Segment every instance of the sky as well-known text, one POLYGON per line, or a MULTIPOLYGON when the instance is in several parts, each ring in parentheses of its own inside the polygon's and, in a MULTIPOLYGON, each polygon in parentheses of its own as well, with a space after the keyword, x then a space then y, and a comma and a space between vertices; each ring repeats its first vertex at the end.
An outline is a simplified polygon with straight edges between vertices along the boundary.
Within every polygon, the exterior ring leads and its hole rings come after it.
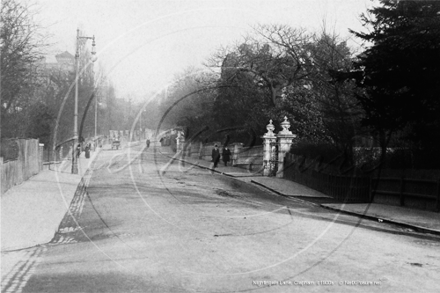
MULTIPOLYGON (((68 51, 74 55, 76 32, 78 27, 88 36, 96 36, 97 66, 102 69, 116 87, 118 97, 130 97, 136 100, 141 100, 151 93, 165 88, 174 80, 175 76, 191 66, 203 68, 202 64, 222 46, 231 45, 238 41, 258 24, 285 24, 294 27, 302 27, 311 32, 317 32, 322 28, 324 19, 327 29, 334 31, 343 38, 349 38, 349 45, 355 47, 361 43, 348 33, 348 29, 361 30, 360 14, 373 4, 370 0, 185 0, 36 0, 40 7, 39 16, 47 31, 51 34, 52 52, 68 51)), ((86 45, 91 46, 91 41, 86 45)))

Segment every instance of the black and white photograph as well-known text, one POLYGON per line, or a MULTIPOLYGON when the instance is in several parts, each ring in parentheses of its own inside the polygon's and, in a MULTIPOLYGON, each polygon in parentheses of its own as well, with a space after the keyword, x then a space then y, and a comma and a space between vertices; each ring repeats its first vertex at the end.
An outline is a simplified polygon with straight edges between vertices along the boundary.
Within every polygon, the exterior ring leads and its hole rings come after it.
POLYGON ((164 293, 367 292, 440 292, 440 0, 0 0, 0 89, 1 255, 1 293, 122 293, 145 292, 164 293))

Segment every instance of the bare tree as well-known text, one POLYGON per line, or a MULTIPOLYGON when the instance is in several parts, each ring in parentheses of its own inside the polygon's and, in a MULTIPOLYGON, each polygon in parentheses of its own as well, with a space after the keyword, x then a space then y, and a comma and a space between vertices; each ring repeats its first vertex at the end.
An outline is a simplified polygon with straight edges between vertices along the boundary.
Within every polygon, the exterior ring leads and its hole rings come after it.
POLYGON ((42 51, 46 47, 44 35, 41 33, 39 25, 33 22, 33 16, 36 12, 32 10, 32 5, 26 2, 21 2, 14 0, 3 0, 0 11, 2 25, 0 31, 1 53, 0 57, 1 79, 1 90, 2 106, 6 111, 10 111, 12 106, 22 107, 21 103, 25 97, 38 81, 37 76, 37 68, 39 63, 42 59, 42 51))
POLYGON ((306 46, 312 41, 312 35, 307 33, 304 29, 297 29, 284 25, 260 25, 254 28, 253 34, 246 37, 242 43, 238 44, 227 53, 227 50, 223 50, 211 60, 211 64, 221 64, 222 69, 222 73, 228 72, 228 79, 240 78, 245 73, 253 83, 268 90, 267 101, 273 106, 278 105, 286 87, 303 80, 311 73, 309 69, 313 64, 306 46))
POLYGON ((39 105, 34 105, 38 100, 38 89, 41 83, 40 74, 40 66, 43 62, 43 51, 47 45, 45 42, 46 38, 41 27, 32 20, 37 13, 34 6, 30 2, 13 0, 3 0, 0 10, 1 21, 0 36, 0 75, 2 126, 2 137, 10 137, 27 136, 32 123, 31 120, 33 113, 32 108, 35 107, 38 111, 45 110, 39 105))

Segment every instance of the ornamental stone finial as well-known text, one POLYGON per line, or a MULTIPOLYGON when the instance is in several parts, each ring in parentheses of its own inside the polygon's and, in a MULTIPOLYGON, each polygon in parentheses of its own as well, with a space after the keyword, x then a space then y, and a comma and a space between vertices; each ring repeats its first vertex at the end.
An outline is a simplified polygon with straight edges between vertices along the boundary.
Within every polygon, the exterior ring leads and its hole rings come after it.
POLYGON ((289 129, 291 125, 289 121, 287 120, 287 116, 285 116, 284 119, 284 121, 280 124, 282 129, 279 133, 279 134, 286 135, 291 135, 292 133, 289 129))
POLYGON ((266 137, 270 136, 274 136, 275 134, 273 132, 275 129, 274 125, 272 124, 273 120, 271 119, 270 118, 269 124, 266 126, 267 132, 264 136, 266 137))

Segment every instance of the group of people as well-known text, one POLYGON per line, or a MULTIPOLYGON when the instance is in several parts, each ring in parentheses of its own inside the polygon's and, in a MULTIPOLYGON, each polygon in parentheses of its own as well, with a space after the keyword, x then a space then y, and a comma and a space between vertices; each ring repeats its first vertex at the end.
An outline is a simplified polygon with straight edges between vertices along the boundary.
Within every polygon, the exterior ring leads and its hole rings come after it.
POLYGON ((224 147, 222 152, 220 156, 220 151, 218 147, 218 145, 214 145, 214 147, 212 151, 212 157, 213 167, 216 168, 220 160, 220 158, 221 156, 225 166, 227 166, 227 164, 230 160, 231 154, 231 152, 227 146, 224 147))
MULTIPOLYGON (((87 143, 84 148, 85 156, 85 158, 90 158, 90 152, 92 147, 91 143, 87 143)), ((79 158, 81 153, 81 144, 78 144, 76 150, 76 157, 79 158)))

